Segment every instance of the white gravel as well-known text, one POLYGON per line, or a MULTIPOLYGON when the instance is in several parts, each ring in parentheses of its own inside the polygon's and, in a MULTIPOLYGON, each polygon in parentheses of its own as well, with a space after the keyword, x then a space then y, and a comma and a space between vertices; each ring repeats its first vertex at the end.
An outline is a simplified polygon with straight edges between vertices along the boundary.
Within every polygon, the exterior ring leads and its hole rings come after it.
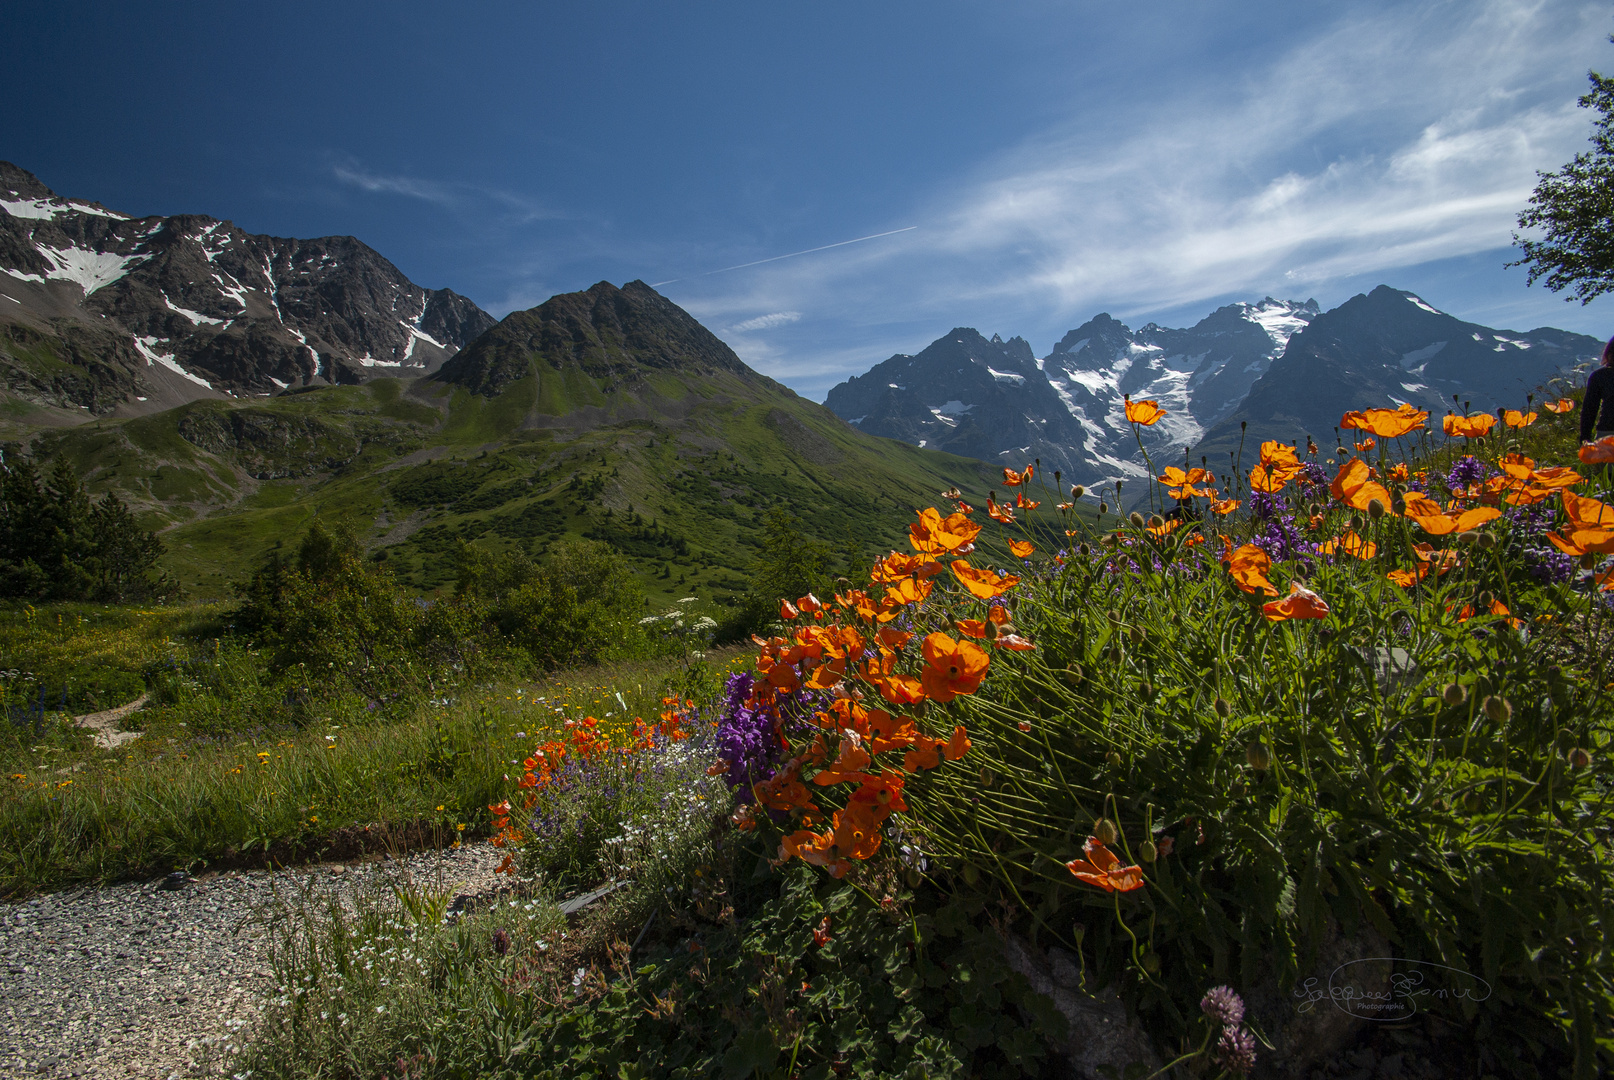
POLYGON ((504 854, 483 843, 457 850, 421 852, 398 859, 268 871, 227 872, 200 876, 171 892, 154 881, 64 891, 0 907, 0 1076, 155 1078, 221 1076, 230 1050, 256 1023, 261 995, 268 990, 268 970, 263 958, 262 915, 280 905, 297 902, 308 890, 358 892, 405 874, 452 887, 459 897, 483 896, 508 882, 493 871, 504 854))

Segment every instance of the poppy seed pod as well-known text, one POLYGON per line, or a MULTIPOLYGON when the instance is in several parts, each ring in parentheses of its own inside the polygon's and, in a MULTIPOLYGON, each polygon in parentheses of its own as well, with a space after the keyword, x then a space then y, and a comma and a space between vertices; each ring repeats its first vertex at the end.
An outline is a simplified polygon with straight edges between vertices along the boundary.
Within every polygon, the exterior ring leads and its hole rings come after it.
POLYGON ((1372 520, 1378 520, 1385 516, 1386 512, 1386 508, 1384 504, 1381 500, 1374 498, 1369 501, 1367 508, 1368 517, 1372 520))
POLYGON ((1467 696, 1465 688, 1456 682, 1447 685, 1442 692, 1442 698, 1447 705, 1454 707, 1463 704, 1467 696))
POLYGON ((1129 520, 1134 527, 1141 528, 1145 526, 1146 522, 1143 516, 1140 512, 1134 511, 1129 515, 1129 520))
POLYGON ((1115 844, 1118 836, 1116 825, 1109 818, 1102 818, 1095 821, 1091 835, 1100 842, 1107 846, 1115 844))
POLYGON ((1085 486, 1079 485, 1073 485, 1070 492, 1072 500, 1078 500, 1082 498, 1085 493, 1085 486))
POLYGON ((1231 704, 1224 698, 1218 696, 1213 703, 1214 710, 1219 717, 1225 719, 1230 717, 1232 710, 1231 704))
POLYGON ((1487 716, 1494 722, 1501 723, 1511 718, 1512 712, 1511 704, 1504 698, 1493 695, 1487 697, 1483 703, 1483 708, 1487 716))
POLYGON ((1488 551, 1494 549, 1497 545, 1497 540, 1494 534, 1490 533, 1481 533, 1476 542, 1478 547, 1482 550, 1488 551))
POLYGON ((1098 513, 1101 515, 1107 514, 1110 509, 1106 501, 1100 501, 1098 508, 1098 513))
POLYGON ((1247 746, 1247 760, 1252 769, 1259 771, 1264 771, 1270 768, 1271 762, 1271 752, 1265 743, 1258 739, 1250 742, 1247 746))
POLYGON ((1158 849, 1156 845, 1153 841, 1145 841, 1139 848, 1139 859, 1145 863, 1154 863, 1158 857, 1158 849))

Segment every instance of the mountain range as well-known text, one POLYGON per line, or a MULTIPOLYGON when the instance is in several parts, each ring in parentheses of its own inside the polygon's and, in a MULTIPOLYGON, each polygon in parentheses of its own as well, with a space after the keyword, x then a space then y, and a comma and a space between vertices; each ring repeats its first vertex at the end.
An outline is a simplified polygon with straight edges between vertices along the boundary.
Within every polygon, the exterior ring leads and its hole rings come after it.
POLYGON ((1381 286, 1324 313, 1314 301, 1264 300, 1221 307, 1188 329, 1146 325, 1135 331, 1103 313, 1066 334, 1041 360, 1023 338, 985 338, 973 328, 955 328, 916 355, 896 355, 830 390, 825 405, 862 431, 1015 467, 1033 458, 1082 482, 1148 475, 1137 442, 1156 455, 1218 456, 1233 450, 1241 440, 1329 441, 1344 411, 1410 402, 1437 415, 1455 408, 1523 407, 1527 394, 1601 352, 1601 340, 1560 330, 1498 331, 1446 315, 1411 292, 1381 286), (1153 426, 1134 429, 1125 416, 1126 398, 1158 400, 1167 415, 1153 426))
POLYGON ((422 289, 371 248, 351 236, 298 240, 246 233, 230 222, 200 215, 133 217, 95 203, 59 197, 28 171, 0 161, 0 387, 30 403, 96 415, 136 415, 203 398, 266 396, 291 387, 359 383, 373 377, 427 375, 496 321, 472 302, 448 289, 422 289))

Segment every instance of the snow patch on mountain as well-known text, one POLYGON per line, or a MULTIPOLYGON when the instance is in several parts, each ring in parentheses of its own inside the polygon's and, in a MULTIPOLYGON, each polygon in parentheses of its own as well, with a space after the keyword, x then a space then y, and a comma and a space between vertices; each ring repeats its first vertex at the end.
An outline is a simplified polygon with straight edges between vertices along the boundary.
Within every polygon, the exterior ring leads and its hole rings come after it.
POLYGON ((150 256, 140 255, 123 255, 113 252, 101 252, 78 247, 55 248, 40 244, 37 249, 57 266, 46 275, 50 279, 71 281, 80 285, 87 296, 125 276, 130 268, 146 260, 150 256))

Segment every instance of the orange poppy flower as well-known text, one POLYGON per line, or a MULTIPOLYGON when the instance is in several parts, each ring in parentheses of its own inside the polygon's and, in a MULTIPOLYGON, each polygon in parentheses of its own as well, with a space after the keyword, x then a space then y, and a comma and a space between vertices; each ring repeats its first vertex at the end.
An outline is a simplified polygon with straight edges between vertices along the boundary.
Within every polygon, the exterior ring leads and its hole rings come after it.
POLYGON ((1588 554, 1614 554, 1614 531, 1606 529, 1567 529, 1560 533, 1550 532, 1546 534, 1547 540, 1564 553, 1578 556, 1588 554))
POLYGON ((1318 553, 1326 555, 1333 554, 1337 551, 1365 560, 1373 558, 1377 552, 1376 544, 1364 540, 1353 531, 1347 531, 1341 536, 1318 545, 1318 553))
POLYGON ((959 694, 972 694, 979 688, 991 661, 986 652, 967 640, 960 641, 938 632, 927 636, 921 649, 927 665, 921 675, 921 682, 926 694, 938 703, 946 703, 959 694))
POLYGON ((944 571, 945 567, 930 555, 911 556, 894 552, 876 563, 870 573, 870 580, 877 583, 892 583, 916 574, 922 578, 927 579, 944 571))
POLYGON ((1027 483, 1031 480, 1034 470, 1034 466, 1029 465, 1020 473, 1006 467, 1003 468, 1005 486, 1014 487, 1027 483))
POLYGON ((1576 529, 1614 529, 1614 507, 1609 506, 1594 498, 1576 495, 1568 491, 1562 491, 1561 496, 1564 510, 1570 521, 1576 529))
POLYGON ((1568 466, 1552 466, 1532 472, 1531 481, 1533 486, 1550 489, 1560 489, 1576 485, 1583 482, 1585 478, 1568 466))
POLYGON ((996 648, 1006 648, 1012 651, 1030 651, 1036 648, 1035 644, 1017 633, 999 634, 993 641, 996 648))
POLYGON ((1503 413, 1503 421, 1509 428, 1522 428, 1534 423, 1537 419, 1537 413, 1533 411, 1527 413, 1523 413, 1517 410, 1505 409, 1503 413))
POLYGON ((1371 470, 1361 459, 1352 458, 1342 466, 1330 489, 1334 498, 1355 509, 1365 511, 1373 500, 1379 501, 1386 513, 1393 513, 1391 496, 1387 489, 1371 479, 1371 470))
POLYGON ((995 498, 989 495, 987 506, 988 513, 991 518, 1005 524, 1012 524, 1015 520, 1013 508, 1006 504, 999 504, 995 502, 995 498))
POLYGON ((1228 564, 1228 570, 1238 588, 1249 594, 1258 593, 1274 597, 1278 595, 1277 589, 1266 576, 1271 567, 1271 560, 1262 549, 1254 545, 1244 545, 1231 553, 1228 564))
POLYGON ((928 596, 932 588, 932 582, 906 578, 894 585, 886 587, 886 602, 902 606, 909 606, 923 602, 928 596))
POLYGON ((952 761, 961 760, 971 748, 972 744, 963 725, 959 723, 947 741, 942 746, 942 751, 947 760, 952 761))
POLYGON ((1421 563, 1428 564, 1424 568, 1425 573, 1429 565, 1435 567, 1439 574, 1443 574, 1460 563, 1460 554, 1455 550, 1437 550, 1427 543, 1420 543, 1413 546, 1413 554, 1421 563))
POLYGON ((1146 533, 1158 540, 1162 539, 1177 529, 1182 523, 1180 519, 1174 519, 1163 520, 1160 526, 1149 526, 1145 528, 1146 533))
MULTIPOLYGON (((1493 600, 1489 609, 1489 614, 1494 615, 1507 616, 1511 614, 1510 609, 1499 600, 1493 600)), ((1465 622, 1475 614, 1473 606, 1469 604, 1464 606, 1457 616, 1459 622, 1465 622)), ((1508 618, 1509 624, 1515 628, 1522 626, 1522 620, 1514 618, 1508 618)))
POLYGON ((957 559, 950 565, 953 573, 971 594, 981 599, 991 599, 1003 594, 1019 582, 1019 577, 1011 575, 1000 576, 989 569, 972 567, 964 559, 957 559))
POLYGON ((1008 545, 1015 557, 1023 559, 1028 558, 1034 553, 1034 545, 1026 541, 1021 541, 1009 540, 1008 545))
POLYGON ((1614 568, 1611 568, 1595 575, 1594 580, 1600 587, 1601 591, 1614 591, 1614 568))
POLYGON ((1121 867, 1119 858, 1096 837, 1089 837, 1084 846, 1085 859, 1077 859, 1066 863, 1067 869, 1078 879, 1098 887, 1108 892, 1129 892, 1144 886, 1143 873, 1139 865, 1121 867))
POLYGON ((1195 497, 1215 498, 1216 492, 1213 488, 1196 486, 1215 479, 1214 473, 1202 468, 1193 468, 1186 471, 1176 467, 1166 467, 1164 475, 1157 478, 1158 482, 1169 487, 1168 493, 1171 497, 1180 501, 1195 497))
POLYGON ((1354 449, 1358 452, 1364 453, 1373 449, 1376 445, 1376 439, 1369 437, 1361 441, 1357 441, 1353 442, 1354 449))
POLYGON ((787 600, 780 600, 780 618, 787 621, 792 620, 798 617, 799 613, 797 608, 787 600))
POLYGON ((1443 420, 1443 430, 1448 436, 1457 437, 1474 438, 1486 436, 1495 424, 1495 417, 1485 413, 1469 415, 1462 417, 1449 413, 1443 420))
POLYGON ((909 526, 910 542, 918 552, 935 555, 954 552, 973 542, 981 530, 981 526, 970 521, 962 513, 955 513, 943 519, 933 507, 919 512, 919 520, 909 526))
POLYGON ((1040 501, 1034 501, 1026 499, 1023 492, 1016 492, 1016 507, 1022 509, 1030 510, 1035 509, 1040 506, 1040 501))
POLYGON ((1280 622, 1292 619, 1325 618, 1329 613, 1329 606, 1315 593, 1292 581, 1288 596, 1281 600, 1272 601, 1263 605, 1263 614, 1269 622, 1280 622))
POLYGON ((1133 403, 1128 397, 1125 402, 1125 412, 1127 420, 1135 425, 1150 426, 1167 414, 1155 400, 1145 400, 1133 403))
POLYGON ((1391 466, 1387 475, 1392 481, 1406 481, 1409 476, 1409 471, 1406 463, 1398 463, 1391 466))
POLYGON ((1580 461, 1587 464, 1603 464, 1614 463, 1614 434, 1600 439, 1593 443, 1580 448, 1577 456, 1580 461))
POLYGON ((1226 499, 1211 503, 1209 509, 1214 513, 1220 516, 1224 516, 1238 509, 1241 504, 1241 500, 1233 499, 1226 499))
POLYGON ((1339 427, 1352 428, 1364 431, 1381 438, 1398 438, 1422 428, 1428 417, 1428 413, 1405 404, 1394 410, 1379 408, 1348 412, 1343 415, 1339 427))
POLYGON ((1557 414, 1564 414, 1574 409, 1575 403, 1572 399, 1564 398, 1557 401, 1549 403, 1545 403, 1543 407, 1550 412, 1557 414))
POLYGON ((1403 588, 1408 588, 1428 574, 1428 566, 1422 566, 1416 571, 1398 569, 1388 572, 1386 576, 1391 582, 1403 588))

